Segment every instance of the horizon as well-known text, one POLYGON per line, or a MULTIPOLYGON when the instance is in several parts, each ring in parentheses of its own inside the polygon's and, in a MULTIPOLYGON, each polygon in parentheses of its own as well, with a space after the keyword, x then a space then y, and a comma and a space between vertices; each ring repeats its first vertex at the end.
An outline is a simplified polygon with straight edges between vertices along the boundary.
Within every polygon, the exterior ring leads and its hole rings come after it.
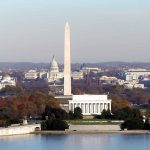
MULTIPOLYGON (((138 62, 134 61, 136 62, 122 61, 106 61, 102 62, 74 62, 70 64, 85 64, 83 63, 88 64, 96 64, 109 63, 124 63, 137 64, 137 63, 141 64, 145 64, 145 63, 149 64, 150 62, 138 62)), ((0 62, 1 63, 29 63, 38 64, 42 63, 40 64, 44 63, 42 64, 47 64, 51 63, 51 61, 49 62, 32 62, 28 61, 24 62, 18 61, 14 62, 16 61, 12 62, 11 61, 9 62, 0 62)), ((59 65, 63 65, 63 63, 60 63, 57 61, 59 65)))
POLYGON ((0 13, 1 22, 0 27, 0 53, 1 51, 0 61, 5 62, 15 62, 13 61, 22 62, 32 62, 36 63, 41 62, 50 62, 54 54, 58 62, 63 64, 64 48, 64 30, 65 22, 68 21, 71 29, 71 47, 72 63, 85 62, 93 63, 98 62, 140 62, 149 62, 150 48, 149 40, 150 36, 150 28, 149 30, 150 22, 150 2, 146 0, 141 1, 137 0, 128 0, 124 1, 114 0, 99 1, 95 0, 91 1, 79 0, 72 4, 69 0, 55 1, 29 0, 31 1, 20 0, 8 1, 1 1, 0 4, 1 8, 0 13))

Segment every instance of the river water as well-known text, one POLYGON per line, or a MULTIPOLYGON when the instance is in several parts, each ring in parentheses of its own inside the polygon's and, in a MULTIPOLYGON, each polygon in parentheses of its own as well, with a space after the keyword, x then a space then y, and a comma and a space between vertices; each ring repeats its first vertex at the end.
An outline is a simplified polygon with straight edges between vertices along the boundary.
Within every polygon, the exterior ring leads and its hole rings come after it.
POLYGON ((84 134, 80 134, 82 135, 28 135, 18 136, 0 137, 0 150, 146 150, 150 149, 150 135, 130 135, 110 134, 88 134, 90 135, 84 134))

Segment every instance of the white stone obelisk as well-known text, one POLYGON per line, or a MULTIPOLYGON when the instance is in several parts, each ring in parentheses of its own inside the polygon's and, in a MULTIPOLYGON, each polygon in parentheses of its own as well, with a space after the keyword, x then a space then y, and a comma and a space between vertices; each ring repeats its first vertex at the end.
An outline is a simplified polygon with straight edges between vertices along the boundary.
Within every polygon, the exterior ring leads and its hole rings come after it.
POLYGON ((64 95, 71 95, 71 61, 70 46, 70 28, 68 22, 65 24, 65 30, 64 45, 64 95))

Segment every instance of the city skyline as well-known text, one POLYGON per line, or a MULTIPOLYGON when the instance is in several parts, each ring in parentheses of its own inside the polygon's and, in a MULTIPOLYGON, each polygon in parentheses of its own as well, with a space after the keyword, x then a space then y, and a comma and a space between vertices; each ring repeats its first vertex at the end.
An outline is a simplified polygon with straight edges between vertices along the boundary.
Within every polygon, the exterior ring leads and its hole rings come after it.
POLYGON ((129 1, 107 0, 102 2, 95 0, 91 2, 83 0, 77 0, 75 4, 67 0, 57 1, 51 1, 33 0, 29 1, 21 0, 16 0, 12 1, 9 0, 0 2, 0 17, 1 21, 0 26, 0 50, 1 54, 0 58, 0 62, 49 62, 54 54, 59 63, 63 63, 63 37, 64 39, 63 26, 67 20, 71 26, 71 41, 72 63, 80 63, 87 62, 92 63, 117 61, 128 62, 149 62, 150 48, 149 39, 150 35, 150 31, 149 27, 150 23, 150 15, 149 17, 150 9, 150 2, 147 0, 142 1, 136 0, 129 1))

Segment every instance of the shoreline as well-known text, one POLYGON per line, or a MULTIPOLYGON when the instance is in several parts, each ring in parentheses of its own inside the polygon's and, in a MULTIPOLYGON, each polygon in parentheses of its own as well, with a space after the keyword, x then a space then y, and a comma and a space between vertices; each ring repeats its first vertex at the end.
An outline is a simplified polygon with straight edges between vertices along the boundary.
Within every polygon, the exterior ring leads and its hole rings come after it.
POLYGON ((88 134, 86 135, 90 134, 88 135, 93 134, 113 134, 128 135, 149 135, 150 133, 150 131, 146 130, 129 130, 125 131, 119 130, 118 131, 114 130, 96 131, 97 130, 93 131, 95 130, 91 131, 85 131, 87 130, 81 131, 82 130, 78 131, 50 131, 46 130, 44 131, 35 131, 30 133, 22 134, 6 135, 4 135, 0 136, 0 138, 3 137, 17 136, 24 135, 75 135, 88 134))
POLYGON ((32 134, 39 135, 37 134, 44 135, 64 135, 79 134, 150 134, 150 131, 146 130, 135 130, 119 131, 112 131, 114 130, 110 131, 93 131, 95 130, 91 131, 87 131, 83 130, 85 131, 37 131, 30 133, 32 134))

